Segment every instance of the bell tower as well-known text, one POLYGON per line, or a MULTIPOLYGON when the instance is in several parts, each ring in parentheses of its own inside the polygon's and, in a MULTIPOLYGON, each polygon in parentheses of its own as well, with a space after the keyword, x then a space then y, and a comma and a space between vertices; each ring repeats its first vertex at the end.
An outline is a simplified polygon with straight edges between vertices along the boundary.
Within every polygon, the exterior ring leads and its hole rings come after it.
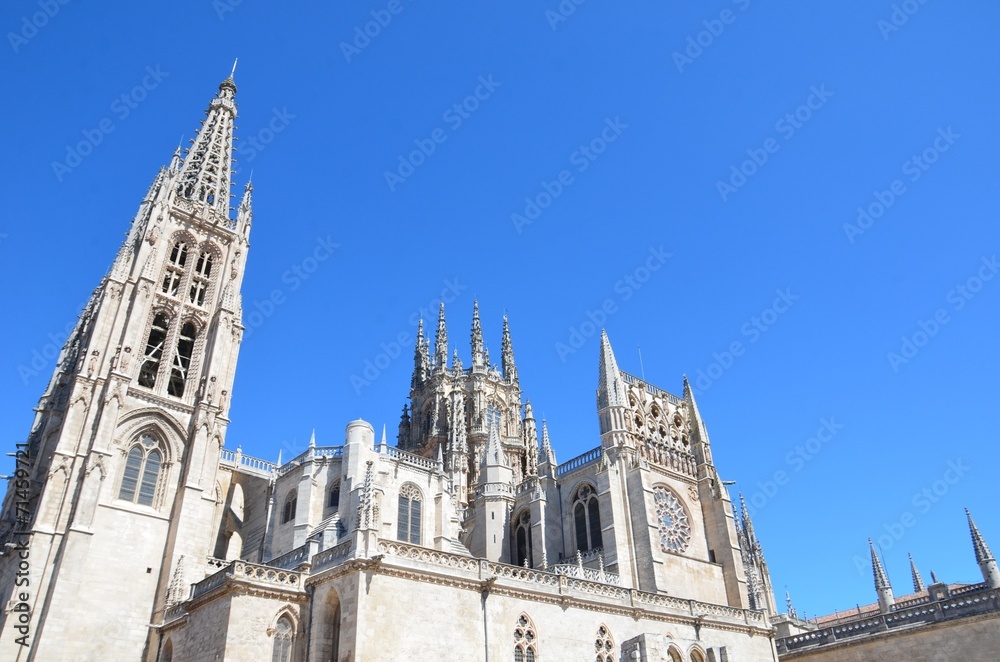
POLYGON ((99 283, 59 357, 55 372, 41 400, 24 449, 22 490, 11 480, 0 518, 0 602, 6 604, 24 590, 15 586, 20 546, 28 549, 29 648, 18 645, 17 617, 0 613, 0 658, 25 660, 91 658, 106 656, 135 660, 156 646, 149 624, 161 621, 171 578, 186 583, 185 568, 197 573, 214 545, 215 476, 225 435, 237 358, 243 331, 240 292, 252 225, 251 184, 246 189, 233 219, 230 208, 236 85, 232 75, 221 83, 188 153, 175 152, 168 165, 158 172, 107 275, 99 283))

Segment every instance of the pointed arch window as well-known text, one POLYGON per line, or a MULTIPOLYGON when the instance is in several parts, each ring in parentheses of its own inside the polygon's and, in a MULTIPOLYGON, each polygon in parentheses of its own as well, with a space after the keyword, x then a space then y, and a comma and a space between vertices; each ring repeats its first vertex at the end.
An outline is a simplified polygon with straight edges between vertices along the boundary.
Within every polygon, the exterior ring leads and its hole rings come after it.
POLYGON ((398 530, 396 536, 399 540, 416 545, 420 545, 420 504, 422 497, 417 486, 408 483, 399 489, 399 495, 398 530))
POLYGON ((186 322, 181 329, 168 386, 168 393, 173 396, 182 397, 184 393, 194 347, 196 335, 196 328, 192 322, 186 322))
POLYGON ((701 651, 697 649, 693 649, 690 653, 690 658, 691 662, 705 662, 705 657, 701 651))
POLYGON ((671 646, 668 651, 669 662, 682 662, 682 658, 680 653, 675 647, 671 646))
POLYGON ((128 450, 118 497, 121 500, 127 501, 146 506, 153 506, 162 465, 163 457, 162 449, 157 439, 149 434, 144 434, 128 450))
POLYGON ((183 277, 184 269, 187 259, 187 244, 182 241, 178 241, 174 245, 171 251, 167 267, 165 271, 161 289, 163 293, 172 297, 176 297, 183 277))
POLYGON ((537 652, 537 637, 533 622, 526 614, 521 614, 518 619, 514 632, 514 658, 515 662, 536 662, 537 652))
POLYGON ((202 251, 196 263, 191 283, 189 301, 199 307, 203 305, 206 297, 211 277, 214 255, 208 251, 202 251))
POLYGON ((335 509, 339 509, 340 499, 340 483, 338 480, 331 488, 329 494, 328 507, 335 509))
POLYGON ((160 313, 154 316, 147 342, 141 367, 139 373, 138 382, 140 386, 151 388, 155 386, 163 351, 163 346, 166 338, 169 321, 165 314, 160 313))
POLYGON ((297 491, 293 491, 286 497, 283 509, 282 520, 283 524, 293 521, 296 517, 297 501, 297 491))
POLYGON ((291 662, 292 658, 292 648, 294 641, 294 628, 290 620, 283 615, 278 621, 274 630, 274 638, 272 658, 272 662, 291 662))
POLYGON ((518 566, 534 567, 532 556, 531 521, 531 517, 529 512, 525 511, 515 520, 515 533, 514 537, 515 551, 514 558, 518 566))
POLYGON ((582 552, 594 550, 602 548, 602 540, 598 497, 590 484, 584 484, 577 490, 573 508, 577 547, 582 552))
POLYGON ((398 527, 397 538, 401 541, 419 545, 421 541, 421 508, 422 496, 418 488, 411 484, 406 484, 400 489, 398 503, 398 527))
POLYGON ((598 630, 595 642, 595 658, 596 662, 616 662, 615 647, 614 641, 609 629, 605 625, 601 625, 598 630))

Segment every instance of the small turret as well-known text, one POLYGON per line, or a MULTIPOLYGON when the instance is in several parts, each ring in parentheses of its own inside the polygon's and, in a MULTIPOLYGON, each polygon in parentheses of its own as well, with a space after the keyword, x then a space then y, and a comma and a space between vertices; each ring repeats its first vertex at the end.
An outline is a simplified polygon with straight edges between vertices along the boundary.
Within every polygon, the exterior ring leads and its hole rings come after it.
POLYGON ((965 509, 969 526, 975 553, 976 561, 981 570, 984 580, 990 588, 995 588, 1000 587, 1000 569, 997 562, 972 518, 968 508, 965 509))
POLYGON ((873 541, 869 537, 869 542, 875 587, 878 597, 879 606, 882 613, 889 613, 893 608, 895 603, 891 586, 887 575, 874 547, 873 541))

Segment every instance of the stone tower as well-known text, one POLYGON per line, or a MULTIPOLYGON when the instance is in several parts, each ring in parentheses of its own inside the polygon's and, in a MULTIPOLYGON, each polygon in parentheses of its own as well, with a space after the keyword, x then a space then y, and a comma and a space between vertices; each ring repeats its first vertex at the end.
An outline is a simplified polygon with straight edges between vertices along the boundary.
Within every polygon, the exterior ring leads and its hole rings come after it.
MULTIPOLYGON (((486 479, 481 475, 492 425, 496 427, 503 462, 512 472, 512 485, 537 472, 537 436, 533 442, 525 432, 525 420, 522 416, 521 391, 514 359, 509 324, 504 316, 500 366, 490 364, 489 352, 484 342, 477 301, 474 305, 471 333, 471 360, 468 368, 464 367, 456 351, 449 367, 449 349, 444 303, 440 307, 433 354, 424 333, 422 320, 418 328, 409 402, 404 408, 397 441, 399 448, 433 460, 442 455, 445 469, 455 486, 457 499, 466 506, 473 501, 475 488, 486 479)), ((530 412, 526 412, 530 432, 534 425, 530 412)))
POLYGON ((0 560, 0 600, 5 604, 24 589, 15 587, 19 543, 29 548, 30 653, 14 641, 19 634, 9 613, 0 622, 0 656, 4 659, 138 659, 156 649, 148 625, 161 620, 170 584, 188 586, 183 568, 199 567, 214 545, 215 477, 228 422, 227 415, 242 332, 240 292, 252 219, 250 184, 233 219, 230 208, 236 88, 232 75, 221 83, 191 148, 183 158, 179 149, 155 178, 110 269, 95 290, 59 358, 55 372, 41 400, 25 446, 26 488, 8 491, 0 518, 0 534, 7 545, 0 560))

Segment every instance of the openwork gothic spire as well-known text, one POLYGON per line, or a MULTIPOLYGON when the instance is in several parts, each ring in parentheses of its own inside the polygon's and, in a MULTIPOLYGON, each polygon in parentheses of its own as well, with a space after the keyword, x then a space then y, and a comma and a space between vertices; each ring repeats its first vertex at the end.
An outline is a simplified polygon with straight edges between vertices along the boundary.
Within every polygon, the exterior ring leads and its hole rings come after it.
POLYGON ((444 301, 440 303, 438 322, 435 343, 435 354, 437 367, 446 369, 448 362, 448 347, 447 332, 445 320, 445 316, 444 301))
POLYGON ((177 195, 205 205, 228 217, 233 156, 233 133, 236 110, 235 98, 236 88, 232 75, 220 84, 218 94, 212 99, 201 128, 185 158, 178 180, 177 195))
POLYGON ((474 368, 484 366, 484 344, 481 324, 480 321, 478 301, 474 301, 474 305, 471 336, 472 366, 474 368))
POLYGON ((513 351, 508 319, 505 314, 503 320, 503 328, 501 366, 504 377, 516 381, 517 379, 517 370, 514 361, 513 351))

